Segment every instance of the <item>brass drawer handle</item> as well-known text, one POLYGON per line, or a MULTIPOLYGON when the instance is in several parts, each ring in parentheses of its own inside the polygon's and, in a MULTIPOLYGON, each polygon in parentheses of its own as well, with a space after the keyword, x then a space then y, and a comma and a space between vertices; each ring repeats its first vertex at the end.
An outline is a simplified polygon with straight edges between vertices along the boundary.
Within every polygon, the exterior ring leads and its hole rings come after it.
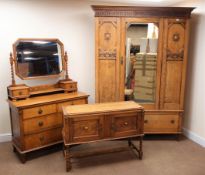
POLYGON ((88 130, 88 127, 86 126, 85 125, 84 130, 88 130))
POLYGON ((124 125, 127 126, 128 124, 128 122, 124 122, 124 125))
POLYGON ((169 121, 173 124, 175 123, 175 120, 173 120, 169 121))
POLYGON ((41 127, 42 127, 44 123, 41 121, 39 121, 38 126, 41 127))
POLYGON ((44 136, 42 136, 38 139, 42 142, 44 141, 44 136))
POLYGON ((23 94, 22 91, 18 91, 20 92, 17 94, 22 95, 23 94))
POLYGON ((71 84, 70 88, 72 89, 73 87, 71 84))
POLYGON ((43 112, 42 108, 41 110, 40 108, 38 111, 38 114, 42 114, 43 112))
POLYGON ((148 120, 144 120, 144 123, 148 123, 148 120))

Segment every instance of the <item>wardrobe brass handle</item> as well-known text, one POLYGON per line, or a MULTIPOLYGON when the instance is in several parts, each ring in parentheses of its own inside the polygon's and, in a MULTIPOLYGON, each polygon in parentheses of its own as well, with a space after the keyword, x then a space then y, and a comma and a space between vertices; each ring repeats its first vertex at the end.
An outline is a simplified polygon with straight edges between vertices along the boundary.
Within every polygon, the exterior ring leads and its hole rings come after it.
POLYGON ((175 120, 173 120, 169 121, 173 124, 175 123, 175 120))
POLYGON ((124 125, 127 126, 128 124, 128 122, 124 122, 124 125))

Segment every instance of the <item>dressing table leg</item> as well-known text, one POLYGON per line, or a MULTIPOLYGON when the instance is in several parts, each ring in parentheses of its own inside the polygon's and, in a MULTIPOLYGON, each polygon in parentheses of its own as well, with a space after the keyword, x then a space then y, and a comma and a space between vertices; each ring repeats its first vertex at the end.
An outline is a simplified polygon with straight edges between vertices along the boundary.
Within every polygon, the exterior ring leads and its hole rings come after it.
POLYGON ((70 151, 69 146, 66 146, 65 151, 66 167, 66 171, 69 172, 71 169, 70 154, 70 151))

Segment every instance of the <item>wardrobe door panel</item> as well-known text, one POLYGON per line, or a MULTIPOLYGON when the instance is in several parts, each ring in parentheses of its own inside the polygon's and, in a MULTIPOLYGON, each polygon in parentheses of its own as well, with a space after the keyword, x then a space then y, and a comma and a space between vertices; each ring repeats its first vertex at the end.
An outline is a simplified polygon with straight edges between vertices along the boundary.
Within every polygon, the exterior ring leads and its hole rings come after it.
POLYGON ((118 18, 114 18, 110 17, 108 18, 100 17, 96 19, 96 102, 107 102, 118 101, 119 99, 119 82, 120 78, 119 67, 119 60, 120 38, 120 19, 118 18))
POLYGON ((186 67, 186 63, 187 41, 187 36, 186 36, 188 31, 185 29, 189 26, 186 24, 186 20, 182 19, 165 19, 164 23, 165 29, 165 36, 164 34, 165 39, 163 55, 164 55, 163 62, 162 77, 161 81, 162 87, 161 86, 162 91, 161 96, 161 102, 160 106, 162 110, 163 109, 178 110, 182 108, 184 92, 184 87, 186 67))
POLYGON ((166 81, 165 92, 164 103, 164 107, 167 109, 179 109, 180 99, 181 86, 182 76, 182 66, 183 66, 181 61, 168 61, 166 65, 167 66, 166 81))

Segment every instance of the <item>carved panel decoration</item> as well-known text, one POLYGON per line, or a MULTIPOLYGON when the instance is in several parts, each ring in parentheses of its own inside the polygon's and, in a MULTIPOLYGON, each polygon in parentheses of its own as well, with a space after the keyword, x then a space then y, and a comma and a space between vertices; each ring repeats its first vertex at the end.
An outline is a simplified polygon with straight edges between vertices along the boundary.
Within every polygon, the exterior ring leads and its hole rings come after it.
POLYGON ((102 22, 100 19, 99 24, 100 24, 99 27, 99 44, 100 48, 104 50, 108 50, 110 48, 116 47, 117 41, 118 40, 117 35, 117 30, 116 21, 106 21, 102 20, 102 22))
POLYGON ((98 55, 99 59, 116 59, 117 52, 116 49, 112 50, 105 50, 99 49, 98 51, 98 55))
POLYGON ((183 60, 184 55, 184 51, 185 35, 185 24, 182 20, 182 22, 178 21, 180 22, 170 22, 168 25, 167 45, 167 60, 183 60))

